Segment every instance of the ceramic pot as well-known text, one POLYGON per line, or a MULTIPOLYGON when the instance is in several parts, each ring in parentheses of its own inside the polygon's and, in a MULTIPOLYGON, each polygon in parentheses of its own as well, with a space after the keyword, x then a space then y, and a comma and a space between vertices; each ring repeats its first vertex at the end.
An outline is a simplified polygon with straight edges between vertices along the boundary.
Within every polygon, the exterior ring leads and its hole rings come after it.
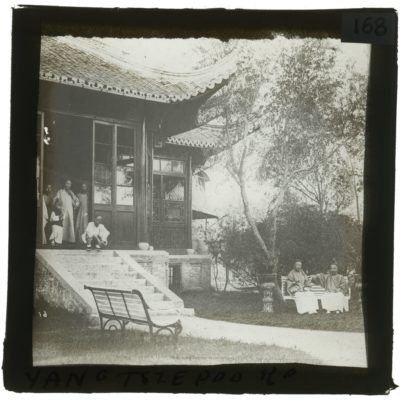
POLYGON ((145 242, 139 242, 138 245, 139 249, 144 251, 149 250, 149 243, 145 242))

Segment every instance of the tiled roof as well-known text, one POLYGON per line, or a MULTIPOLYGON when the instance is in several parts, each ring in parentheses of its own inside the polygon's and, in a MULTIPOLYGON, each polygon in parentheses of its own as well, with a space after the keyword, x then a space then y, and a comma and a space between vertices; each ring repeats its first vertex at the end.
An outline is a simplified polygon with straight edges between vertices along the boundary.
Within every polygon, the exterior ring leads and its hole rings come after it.
POLYGON ((172 136, 167 139, 166 143, 171 144, 185 146, 189 147, 208 148, 216 148, 221 147, 221 140, 223 131, 223 127, 210 123, 198 127, 186 132, 172 136))
MULTIPOLYGON (((220 150, 224 148, 227 144, 224 140, 224 127, 221 123, 221 119, 217 118, 208 123, 200 126, 193 129, 167 138, 166 143, 171 144, 190 147, 219 149, 220 150)), ((259 126, 257 122, 252 122, 248 124, 245 134, 250 135, 259 129, 259 126)), ((240 140, 240 135, 237 139, 240 140)))
POLYGON ((107 51, 107 46, 98 39, 85 39, 62 37, 50 37, 42 36, 41 48, 40 79, 105 92, 158 102, 167 103, 178 102, 192 98, 213 89, 218 85, 226 82, 236 69, 236 59, 234 53, 226 57, 215 65, 188 73, 174 73, 158 69, 134 66, 123 60, 113 57, 111 53, 107 51))

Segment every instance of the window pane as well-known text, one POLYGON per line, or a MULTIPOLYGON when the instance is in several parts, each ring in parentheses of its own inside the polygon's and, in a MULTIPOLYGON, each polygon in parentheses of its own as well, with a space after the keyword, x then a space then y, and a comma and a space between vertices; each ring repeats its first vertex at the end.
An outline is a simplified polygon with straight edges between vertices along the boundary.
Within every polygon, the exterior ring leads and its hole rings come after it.
POLYGON ((184 179, 180 178, 170 177, 164 177, 164 199, 166 200, 179 201, 184 201, 184 179))
POLYGON ((117 166, 116 169, 116 184, 118 185, 129 186, 133 186, 134 182, 134 171, 132 167, 117 166))
POLYGON ((99 123, 95 124, 95 141, 103 143, 110 144, 112 143, 112 137, 113 127, 108 125, 98 124, 99 123))
POLYGON ((94 196, 94 202, 97 204, 111 204, 111 186, 95 185, 94 196))
POLYGON ((153 171, 155 171, 159 172, 160 170, 160 159, 153 159, 153 171))
POLYGON ((158 200, 153 200, 153 221, 160 221, 160 201, 158 200))
POLYGON ((134 190, 132 186, 117 186, 116 197, 116 201, 118 205, 124 205, 133 206, 133 200, 134 202, 133 195, 133 190, 134 190))
POLYGON ((177 173, 183 173, 184 171, 184 162, 182 161, 172 160, 172 172, 177 173))
POLYGON ((169 160, 161 160, 161 171, 164 172, 171 172, 171 161, 169 160))
POLYGON ((130 128, 121 127, 117 127, 117 143, 118 147, 120 145, 134 148, 134 130, 130 128))
POLYGON ((183 221, 184 219, 184 206, 181 202, 181 204, 165 202, 165 219, 169 221, 183 221))
POLYGON ((133 167, 134 165, 134 151, 133 147, 118 146, 117 149, 117 165, 124 165, 133 167))
POLYGON ((161 177, 158 175, 154 175, 153 178, 153 199, 161 200, 161 177))
POLYGON ((95 163, 111 164, 111 146, 97 143, 95 145, 95 163))
POLYGON ((161 201, 160 203, 161 197, 161 177, 157 175, 154 175, 153 178, 153 220, 158 221, 160 220, 160 207, 161 201))
POLYGON ((101 183, 106 186, 111 185, 111 167, 108 166, 103 164, 95 164, 95 170, 94 175, 95 175, 94 179, 96 183, 101 183))

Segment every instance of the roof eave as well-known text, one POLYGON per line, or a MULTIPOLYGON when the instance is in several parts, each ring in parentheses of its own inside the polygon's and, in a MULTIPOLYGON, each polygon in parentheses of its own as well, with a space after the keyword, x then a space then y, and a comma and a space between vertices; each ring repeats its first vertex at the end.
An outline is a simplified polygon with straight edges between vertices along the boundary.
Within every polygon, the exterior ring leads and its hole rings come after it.
POLYGON ((98 82, 91 81, 81 78, 71 77, 58 75, 50 72, 46 72, 40 71, 40 80, 82 88, 99 92, 115 94, 116 95, 160 103, 169 104, 176 104, 197 99, 204 98, 204 101, 227 83, 233 74, 233 73, 227 78, 215 83, 212 87, 207 86, 204 90, 200 90, 195 94, 190 94, 178 96, 167 96, 141 92, 130 89, 126 89, 112 86, 98 82))

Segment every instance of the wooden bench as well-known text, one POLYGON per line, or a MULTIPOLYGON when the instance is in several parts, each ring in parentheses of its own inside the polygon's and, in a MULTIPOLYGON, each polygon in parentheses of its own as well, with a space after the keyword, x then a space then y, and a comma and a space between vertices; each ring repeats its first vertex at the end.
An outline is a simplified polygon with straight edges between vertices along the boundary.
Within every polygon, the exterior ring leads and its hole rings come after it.
POLYGON ((149 329, 150 337, 153 338, 163 332, 169 332, 176 341, 178 336, 182 331, 182 325, 179 319, 172 323, 164 324, 154 322, 149 313, 150 308, 146 302, 141 292, 135 289, 131 290, 127 290, 93 287, 85 285, 84 288, 91 291, 95 301, 100 321, 100 326, 102 331, 107 330, 124 330, 128 323, 132 323, 140 325, 147 325, 149 329))
MULTIPOLYGON (((294 296, 290 295, 288 292, 287 287, 288 281, 287 276, 281 276, 281 290, 284 301, 291 300, 295 301, 294 300, 294 296)), ((314 293, 314 294, 319 301, 322 297, 326 292, 326 291, 322 286, 314 284, 313 283, 310 287, 310 292, 314 293)), ((351 292, 349 287, 349 293, 346 297, 350 300, 350 298, 351 292)))

